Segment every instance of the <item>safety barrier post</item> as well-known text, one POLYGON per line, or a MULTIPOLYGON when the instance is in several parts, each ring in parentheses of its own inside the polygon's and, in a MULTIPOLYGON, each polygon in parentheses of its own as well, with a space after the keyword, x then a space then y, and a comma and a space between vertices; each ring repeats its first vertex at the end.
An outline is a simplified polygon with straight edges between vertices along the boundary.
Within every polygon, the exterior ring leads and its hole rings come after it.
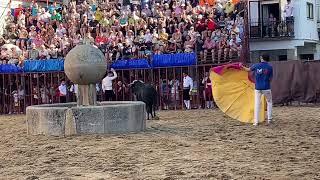
POLYGON ((41 97, 40 88, 40 84, 39 73, 36 73, 36 77, 37 85, 36 86, 37 92, 36 92, 38 97, 37 101, 39 101, 37 103, 38 105, 41 104, 41 97))

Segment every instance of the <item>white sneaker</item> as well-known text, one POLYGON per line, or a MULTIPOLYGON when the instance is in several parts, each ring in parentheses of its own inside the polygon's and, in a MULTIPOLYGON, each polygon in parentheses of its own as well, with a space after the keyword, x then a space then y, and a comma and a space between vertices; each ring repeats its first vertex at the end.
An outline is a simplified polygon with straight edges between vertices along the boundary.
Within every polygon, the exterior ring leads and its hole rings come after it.
POLYGON ((258 126, 258 123, 253 123, 253 126, 258 126))
POLYGON ((272 119, 268 119, 270 120, 267 120, 267 123, 268 125, 272 123, 273 122, 272 119))

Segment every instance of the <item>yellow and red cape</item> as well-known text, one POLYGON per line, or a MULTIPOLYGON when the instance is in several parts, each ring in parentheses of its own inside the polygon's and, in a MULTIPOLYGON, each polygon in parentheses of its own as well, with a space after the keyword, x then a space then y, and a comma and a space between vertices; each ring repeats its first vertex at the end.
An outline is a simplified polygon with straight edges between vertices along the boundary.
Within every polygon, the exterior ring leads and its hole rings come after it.
MULTIPOLYGON (((254 123, 254 84, 250 77, 249 73, 245 71, 240 67, 240 63, 234 63, 216 67, 211 69, 210 73, 210 77, 212 84, 212 94, 215 101, 220 110, 230 117, 245 123, 254 123)), ((262 95, 262 103, 260 111, 260 122, 264 121, 266 113, 265 112, 266 104, 265 99, 262 95)))

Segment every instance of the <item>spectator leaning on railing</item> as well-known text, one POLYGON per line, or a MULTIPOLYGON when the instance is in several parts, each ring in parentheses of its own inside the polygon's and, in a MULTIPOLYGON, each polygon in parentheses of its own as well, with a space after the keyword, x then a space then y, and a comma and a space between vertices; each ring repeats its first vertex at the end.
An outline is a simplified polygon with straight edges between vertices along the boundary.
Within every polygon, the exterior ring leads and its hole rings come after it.
POLYGON ((35 2, 26 7, 19 6, 15 9, 13 14, 9 13, 6 18, 6 25, 4 36, 0 40, 0 45, 4 45, 4 42, 13 44, 24 53, 18 61, 9 61, 14 57, 8 57, 7 54, 12 54, 12 49, 2 50, 0 55, 2 62, 12 62, 16 65, 23 57, 31 59, 50 59, 63 58, 75 46, 79 44, 93 44, 104 52, 109 61, 124 58, 144 58, 154 54, 185 52, 186 53, 197 52, 200 56, 201 62, 218 62, 240 55, 243 39, 243 23, 242 12, 235 0, 230 1, 222 0, 218 3, 214 0, 208 1, 201 1, 199 5, 194 1, 170 1, 160 0, 155 2, 147 1, 140 4, 135 1, 118 1, 114 2, 104 1, 97 3, 93 0, 79 4, 73 1, 66 5, 59 5, 55 2, 47 7, 42 6, 35 2), (28 56, 25 55, 28 50, 28 56))

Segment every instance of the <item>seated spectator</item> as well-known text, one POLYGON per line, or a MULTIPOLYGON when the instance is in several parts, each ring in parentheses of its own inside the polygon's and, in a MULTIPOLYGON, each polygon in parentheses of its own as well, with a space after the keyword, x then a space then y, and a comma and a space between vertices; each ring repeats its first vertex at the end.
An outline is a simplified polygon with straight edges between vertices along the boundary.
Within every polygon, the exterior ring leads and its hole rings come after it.
POLYGON ((39 51, 37 49, 35 44, 32 44, 31 46, 31 50, 29 50, 29 54, 28 59, 35 60, 37 60, 39 57, 39 51))
POLYGON ((207 60, 207 56, 208 52, 211 52, 211 56, 213 64, 215 61, 215 59, 216 45, 214 40, 211 40, 213 39, 209 36, 208 35, 205 39, 203 47, 204 51, 204 60, 207 60))
POLYGON ((32 40, 32 43, 37 47, 35 48, 40 48, 41 46, 45 44, 45 42, 43 38, 43 36, 42 38, 40 33, 38 33, 35 39, 32 40))
POLYGON ((26 42, 28 42, 28 30, 27 32, 26 27, 22 26, 20 30, 19 31, 19 38, 16 42, 16 45, 21 48, 24 48, 22 47, 26 46, 26 42))
POLYGON ((219 42, 218 45, 218 63, 220 63, 221 58, 223 52, 224 58, 225 59, 226 59, 229 51, 229 45, 227 40, 227 36, 225 35, 217 42, 219 42))
POLYGON ((19 55, 20 57, 19 53, 18 53, 16 48, 14 47, 12 47, 11 50, 11 55, 10 53, 8 64, 18 64, 19 60, 19 55))
POLYGON ((42 60, 49 59, 50 57, 48 52, 45 46, 46 45, 42 45, 39 49, 39 59, 42 60))
POLYGON ((236 34, 232 34, 232 40, 231 38, 229 43, 230 47, 229 58, 232 58, 234 52, 235 53, 239 56, 237 57, 240 57, 241 49, 242 49, 241 40, 240 38, 237 38, 236 34))

